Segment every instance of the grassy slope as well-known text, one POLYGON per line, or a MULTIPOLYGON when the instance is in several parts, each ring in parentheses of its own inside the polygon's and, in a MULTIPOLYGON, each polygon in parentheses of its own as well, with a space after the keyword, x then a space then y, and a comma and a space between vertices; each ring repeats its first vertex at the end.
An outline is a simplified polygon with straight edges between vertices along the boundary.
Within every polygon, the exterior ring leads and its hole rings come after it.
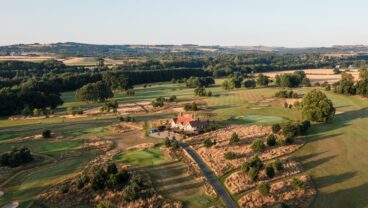
POLYGON ((94 152, 88 152, 83 154, 79 157, 66 159, 52 164, 39 167, 35 168, 31 171, 25 171, 14 180, 10 181, 6 186, 2 188, 5 193, 4 197, 0 197, 0 205, 10 203, 15 200, 20 201, 20 207, 26 207, 34 198, 38 194, 46 189, 49 185, 59 183, 66 179, 71 177, 78 173, 84 166, 87 162, 94 158, 97 154, 94 152))
POLYGON ((368 140, 366 135, 368 134, 368 111, 364 108, 368 107, 368 103, 367 99, 363 99, 355 96, 353 97, 337 95, 328 92, 328 95, 341 113, 337 115, 331 123, 320 125, 313 127, 310 136, 308 136, 308 144, 295 154, 303 164, 308 173, 312 175, 315 182, 318 188, 319 193, 312 207, 368 207, 368 198, 366 194, 368 191, 368 140))

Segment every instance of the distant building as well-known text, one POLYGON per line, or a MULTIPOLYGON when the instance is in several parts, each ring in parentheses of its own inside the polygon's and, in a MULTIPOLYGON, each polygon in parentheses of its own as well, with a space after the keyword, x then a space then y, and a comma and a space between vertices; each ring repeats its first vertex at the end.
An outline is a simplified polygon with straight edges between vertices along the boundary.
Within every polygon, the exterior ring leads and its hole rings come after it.
POLYGON ((172 129, 176 129, 181 130, 188 132, 199 132, 205 129, 207 125, 207 122, 205 121, 200 121, 197 117, 196 119, 194 114, 187 115, 183 115, 183 113, 179 113, 178 117, 170 120, 170 124, 172 129))

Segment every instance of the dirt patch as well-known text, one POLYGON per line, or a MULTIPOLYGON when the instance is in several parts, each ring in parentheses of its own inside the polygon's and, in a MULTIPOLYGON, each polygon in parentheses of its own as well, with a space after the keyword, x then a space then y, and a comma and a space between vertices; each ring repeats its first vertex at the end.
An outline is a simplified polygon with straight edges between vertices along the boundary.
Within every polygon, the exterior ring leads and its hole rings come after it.
POLYGON ((258 191, 254 191, 247 194, 240 198, 239 203, 240 207, 258 208, 263 207, 270 207, 276 205, 280 203, 284 203, 291 207, 307 208, 310 204, 316 194, 316 191, 313 186, 311 180, 309 176, 302 176, 298 178, 304 182, 304 188, 300 189, 296 189, 290 182, 289 180, 282 181, 271 184, 270 193, 268 196, 262 196, 258 191))
MULTIPOLYGON (((256 187, 256 183, 252 182, 242 171, 237 171, 226 178, 225 183, 225 184, 229 191, 233 194, 237 194, 251 189, 256 187)), ((290 159, 286 159, 286 160, 281 161, 283 165, 284 169, 280 171, 277 171, 276 174, 271 180, 276 180, 294 175, 302 172, 301 164, 297 162, 290 159)), ((262 170, 259 175, 259 180, 262 181, 270 181, 270 179, 266 176, 265 171, 266 170, 262 170)))

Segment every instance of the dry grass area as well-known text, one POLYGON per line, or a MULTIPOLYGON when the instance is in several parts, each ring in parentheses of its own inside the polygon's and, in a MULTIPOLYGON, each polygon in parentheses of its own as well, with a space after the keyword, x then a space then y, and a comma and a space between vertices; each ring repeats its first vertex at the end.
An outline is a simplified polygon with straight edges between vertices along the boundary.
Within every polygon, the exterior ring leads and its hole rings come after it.
POLYGON ((51 56, 22 56, 18 55, 20 56, 0 56, 0 61, 25 61, 38 62, 47 60, 52 59, 56 59, 55 57, 51 56))
POLYGON ((309 176, 302 176, 298 178, 304 182, 304 188, 298 189, 293 186, 290 181, 286 180, 278 182, 271 184, 270 189, 270 194, 266 196, 262 196, 258 191, 254 191, 247 194, 240 198, 239 203, 240 207, 254 208, 267 207, 271 207, 281 203, 286 203, 290 207, 307 208, 310 204, 316 194, 316 191, 309 176))
MULTIPOLYGON (((310 79, 312 84, 318 82, 320 82, 321 83, 326 81, 331 84, 340 80, 341 76, 341 74, 335 74, 333 73, 333 69, 306 69, 302 71, 304 71, 309 79, 310 79)), ((289 70, 287 71, 283 71, 269 72, 263 73, 266 75, 272 78, 273 78, 278 74, 288 73, 292 73, 297 70, 289 70)), ((354 69, 347 72, 352 74, 356 80, 359 78, 359 71, 354 69)), ((340 71, 344 71, 343 69, 340 71)))
MULTIPOLYGON (((271 128, 268 126, 253 125, 249 126, 239 125, 231 125, 231 126, 215 131, 207 133, 187 139, 186 142, 191 144, 192 146, 197 152, 219 177, 233 169, 239 168, 243 162, 251 158, 256 153, 251 148, 251 144, 253 140, 258 138, 264 140, 266 136, 271 133, 271 128), (235 132, 239 135, 240 141, 238 145, 229 145, 230 136, 235 132), (212 140, 216 140, 216 145, 209 148, 203 147, 202 141, 206 138, 211 138, 212 140), (224 158, 224 153, 230 151, 235 153, 239 156, 236 159, 228 160, 224 158)), ((291 153, 298 149, 302 144, 298 139, 294 144, 285 146, 270 147, 266 147, 265 151, 259 154, 260 159, 265 160, 269 160, 287 154, 291 153)))
MULTIPOLYGON (((226 178, 225 183, 225 184, 229 191, 233 194, 237 194, 255 188, 257 184, 251 181, 248 176, 244 175, 243 171, 238 171, 233 173, 228 177, 226 178)), ((271 180, 267 177, 264 169, 260 171, 259 176, 259 181, 267 181, 276 180, 292 176, 293 175, 298 174, 302 172, 301 164, 297 162, 290 159, 286 159, 282 161, 281 161, 283 165, 284 169, 280 171, 276 171, 275 175, 271 180)))

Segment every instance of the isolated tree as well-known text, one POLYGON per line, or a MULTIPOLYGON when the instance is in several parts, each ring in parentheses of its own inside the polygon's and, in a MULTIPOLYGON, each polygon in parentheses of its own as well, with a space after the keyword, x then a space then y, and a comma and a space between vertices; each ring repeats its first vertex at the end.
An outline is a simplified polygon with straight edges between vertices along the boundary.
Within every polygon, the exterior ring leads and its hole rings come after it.
POLYGON ((269 184, 265 182, 261 182, 257 187, 257 188, 259 192, 262 196, 265 196, 269 195, 270 190, 270 186, 269 184))
POLYGON ((278 171, 284 170, 282 169, 284 168, 283 165, 279 159, 276 159, 273 164, 274 168, 278 171))
POLYGON ((302 114, 303 118, 311 121, 322 122, 326 122, 330 120, 335 114, 335 109, 331 100, 327 98, 325 94, 318 90, 312 90, 312 91, 305 95, 301 104, 302 106, 302 114))
POLYGON ((281 128, 280 124, 273 124, 272 127, 272 131, 275 135, 276 134, 281 130, 281 128))
POLYGON ((231 136, 229 144, 231 145, 236 144, 238 144, 240 140, 238 134, 234 132, 231 136))
POLYGON ((269 178, 273 178, 275 175, 275 171, 272 165, 268 165, 267 167, 266 165, 266 170, 265 168, 266 174, 269 178))
POLYGON ((276 144, 276 138, 274 134, 271 134, 267 136, 266 142, 268 146, 275 146, 276 144))
POLYGON ((51 136, 51 130, 45 129, 47 130, 43 130, 42 135, 43 138, 50 138, 51 136))

